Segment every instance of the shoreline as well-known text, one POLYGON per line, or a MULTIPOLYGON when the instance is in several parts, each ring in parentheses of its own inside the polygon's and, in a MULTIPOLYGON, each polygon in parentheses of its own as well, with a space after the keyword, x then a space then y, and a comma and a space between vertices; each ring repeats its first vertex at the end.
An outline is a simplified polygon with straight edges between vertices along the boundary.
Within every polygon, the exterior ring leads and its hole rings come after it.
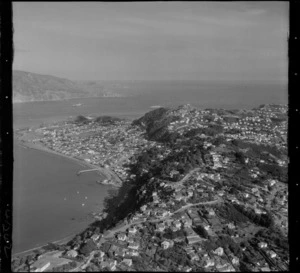
MULTIPOLYGON (((27 140, 21 139, 17 137, 18 138, 16 138, 19 144, 23 147, 40 151, 56 155, 61 156, 70 160, 74 161, 80 165, 84 167, 93 168, 100 168, 100 167, 80 160, 72 157, 55 151, 48 148, 44 145, 40 143, 34 143, 30 142, 27 140)), ((95 171, 102 175, 106 175, 100 172, 102 171, 98 170, 100 171, 95 171)))
MULTIPOLYGON (((18 141, 21 146, 27 148, 52 154, 66 158, 75 162, 79 165, 83 167, 85 167, 89 169, 99 169, 94 171, 101 177, 102 181, 106 179, 111 179, 105 172, 100 169, 104 168, 87 162, 85 162, 79 159, 66 155, 50 149, 44 145, 39 142, 40 143, 33 143, 28 141, 21 138, 17 138, 18 141)), ((96 180, 97 184, 107 186, 119 187, 122 186, 115 183, 99 183, 96 180)))
MULTIPOLYGON (((32 143, 25 135, 25 138, 23 134, 22 136, 19 135, 14 133, 14 137, 18 145, 22 146, 24 148, 28 149, 32 149, 43 152, 63 157, 76 163, 84 168, 92 169, 99 168, 99 170, 95 170, 100 177, 99 180, 103 181, 105 178, 109 178, 105 173, 101 171, 100 166, 94 165, 61 153, 55 151, 50 149, 44 145, 39 142, 37 143, 32 143)), ((59 245, 66 243, 72 239, 75 236, 85 230, 88 226, 83 229, 75 233, 73 233, 61 239, 54 241, 49 242, 46 244, 32 248, 13 254, 12 253, 12 258, 16 258, 16 257, 20 256, 28 255, 35 250, 41 249, 42 248, 48 245, 48 243, 61 244, 59 245)), ((105 186, 110 186, 117 187, 119 186, 111 183, 104 184, 102 183, 98 183, 98 181, 95 182, 100 185, 105 186)), ((93 218, 92 222, 96 221, 96 220, 93 216, 93 218)), ((37 136, 34 134, 29 134, 32 136, 37 136)))
POLYGON ((61 239, 54 241, 52 241, 46 244, 40 245, 42 246, 37 246, 37 247, 26 250, 13 254, 12 253, 12 258, 16 258, 18 256, 28 255, 29 254, 35 250, 41 249, 42 248, 46 246, 50 243, 57 244, 61 245, 66 243, 70 241, 72 238, 78 234, 79 234, 85 230, 86 230, 86 228, 80 231, 67 236, 61 239))

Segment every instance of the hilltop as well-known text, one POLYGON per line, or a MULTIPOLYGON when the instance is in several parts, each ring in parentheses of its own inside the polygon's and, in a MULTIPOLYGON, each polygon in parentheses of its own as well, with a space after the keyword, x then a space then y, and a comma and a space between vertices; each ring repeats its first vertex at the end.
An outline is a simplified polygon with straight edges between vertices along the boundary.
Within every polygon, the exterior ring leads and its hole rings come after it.
MULTIPOLYGON (((189 105, 183 105, 175 108, 159 108, 149 112, 133 122, 111 119, 107 117, 100 118, 100 123, 95 119, 87 123, 85 117, 79 117, 83 122, 68 122, 34 130, 40 134, 40 140, 49 148, 71 156, 81 157, 95 165, 105 166, 105 169, 116 173, 122 182, 118 190, 112 190, 105 200, 103 214, 83 232, 64 245, 50 245, 42 250, 44 257, 39 254, 30 259, 36 267, 41 261, 48 262, 49 250, 55 250, 57 262, 66 264, 56 267, 52 260, 49 268, 53 270, 74 271, 78 270, 91 271, 192 271, 196 272, 227 271, 287 271, 289 266, 287 233, 288 229, 287 150, 287 107, 282 105, 265 105, 249 110, 200 109, 189 105)), ((15 268, 21 262, 15 261, 15 268)), ((20 269, 27 268, 21 263, 20 269)))
POLYGON ((112 92, 106 92, 104 86, 99 83, 95 82, 83 82, 73 81, 66 79, 48 75, 43 75, 24 71, 14 70, 13 73, 13 102, 43 101, 61 100, 68 99, 77 98, 96 97, 121 96, 112 92))

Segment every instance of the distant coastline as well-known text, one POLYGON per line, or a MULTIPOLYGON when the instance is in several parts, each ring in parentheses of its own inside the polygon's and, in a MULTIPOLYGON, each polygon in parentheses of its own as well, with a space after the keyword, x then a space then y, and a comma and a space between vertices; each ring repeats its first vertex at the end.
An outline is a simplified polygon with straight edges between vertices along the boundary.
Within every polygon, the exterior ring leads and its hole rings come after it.
POLYGON ((114 95, 106 95, 104 96, 100 96, 82 97, 76 97, 66 98, 58 99, 54 99, 44 100, 46 99, 38 100, 15 100, 13 99, 12 103, 15 104, 23 103, 34 102, 52 102, 65 101, 77 99, 81 99, 96 98, 123 98, 128 96, 114 95))

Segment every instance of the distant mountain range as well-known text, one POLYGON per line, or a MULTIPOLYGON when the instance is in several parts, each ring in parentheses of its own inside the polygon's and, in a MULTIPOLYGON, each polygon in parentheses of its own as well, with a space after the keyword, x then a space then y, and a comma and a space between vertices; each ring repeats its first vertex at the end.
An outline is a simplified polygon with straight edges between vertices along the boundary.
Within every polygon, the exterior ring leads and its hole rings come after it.
POLYGON ((14 70, 13 73, 13 102, 43 101, 47 101, 62 100, 76 98, 99 97, 121 97, 122 95, 115 93, 111 91, 106 91, 105 86, 100 83, 96 81, 92 82, 91 81, 87 82, 72 81, 70 80, 48 75, 42 75, 34 73, 22 71, 14 70))

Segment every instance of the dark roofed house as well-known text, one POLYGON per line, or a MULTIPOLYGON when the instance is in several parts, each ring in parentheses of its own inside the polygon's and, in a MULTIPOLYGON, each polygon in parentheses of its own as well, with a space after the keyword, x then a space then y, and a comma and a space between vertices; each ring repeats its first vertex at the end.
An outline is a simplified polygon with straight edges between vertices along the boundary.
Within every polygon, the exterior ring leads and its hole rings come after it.
POLYGON ((194 236, 188 236, 187 239, 188 244, 192 244, 197 243, 203 241, 203 240, 200 236, 196 235, 194 236))
POLYGON ((106 242, 102 244, 101 248, 104 253, 107 253, 109 250, 111 246, 111 244, 107 242, 106 242))

